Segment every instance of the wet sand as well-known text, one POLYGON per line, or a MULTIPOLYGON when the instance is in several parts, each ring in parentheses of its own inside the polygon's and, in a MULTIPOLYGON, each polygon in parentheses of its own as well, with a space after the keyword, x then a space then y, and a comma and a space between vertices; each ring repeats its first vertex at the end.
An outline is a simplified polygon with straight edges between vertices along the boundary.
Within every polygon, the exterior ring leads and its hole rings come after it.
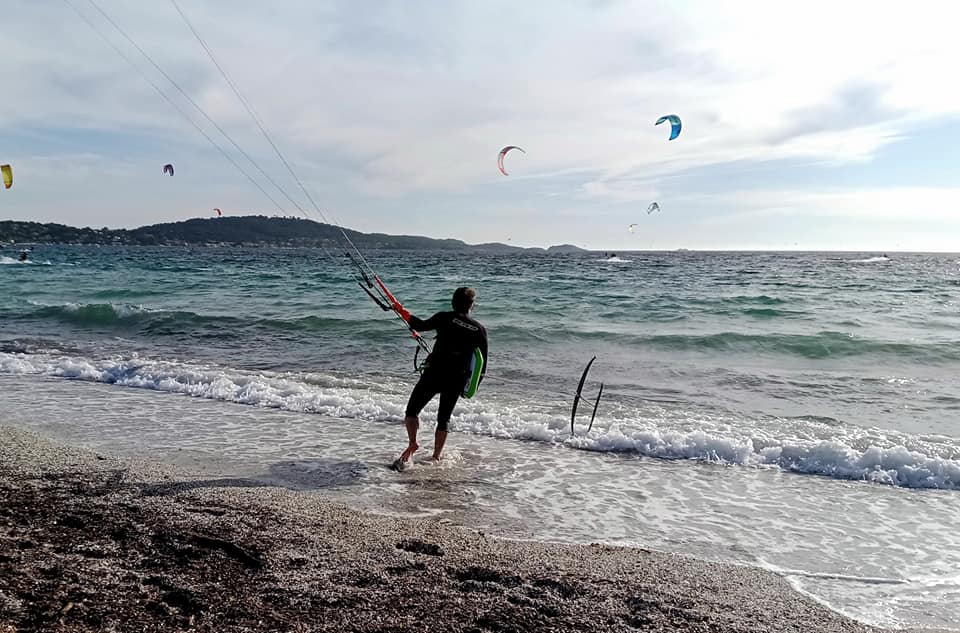
POLYGON ((124 459, 67 446, 22 429, 0 425, 0 633, 11 631, 495 631, 502 632, 565 631, 862 632, 879 630, 851 621, 794 591, 783 578, 758 569, 705 562, 646 550, 597 545, 579 546, 509 541, 431 520, 415 520, 364 514, 325 499, 321 493, 288 490, 245 479, 212 479, 167 465, 124 459))

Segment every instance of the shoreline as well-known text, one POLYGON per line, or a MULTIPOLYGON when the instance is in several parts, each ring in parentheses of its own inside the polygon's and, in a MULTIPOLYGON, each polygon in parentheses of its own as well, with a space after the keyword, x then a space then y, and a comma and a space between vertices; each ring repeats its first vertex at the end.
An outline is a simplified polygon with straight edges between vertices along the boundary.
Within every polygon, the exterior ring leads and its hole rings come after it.
POLYGON ((41 630, 64 631, 402 631, 409 630, 482 631, 797 631, 876 632, 885 630, 852 621, 794 590, 784 578, 757 568, 709 562, 641 549, 601 545, 569 545, 501 539, 429 519, 407 519, 363 513, 327 499, 321 493, 296 491, 242 478, 209 478, 180 467, 118 457, 66 445, 24 428, 0 425, 0 632, 41 630))

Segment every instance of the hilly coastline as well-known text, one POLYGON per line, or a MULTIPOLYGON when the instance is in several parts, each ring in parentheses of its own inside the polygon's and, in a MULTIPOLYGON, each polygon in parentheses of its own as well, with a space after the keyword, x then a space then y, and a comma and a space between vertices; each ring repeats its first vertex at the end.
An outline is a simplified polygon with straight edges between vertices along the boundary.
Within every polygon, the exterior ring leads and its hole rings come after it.
POLYGON ((585 250, 569 244, 553 246, 547 249, 518 247, 499 243, 488 243, 472 245, 456 239, 438 239, 419 236, 364 233, 331 225, 310 220, 287 217, 244 216, 240 217, 198 218, 177 222, 148 225, 134 229, 76 228, 61 224, 6 220, 0 222, 0 243, 37 244, 45 243, 153 246, 159 245, 178 246, 227 246, 231 245, 254 246, 335 247, 342 246, 344 232, 357 247, 375 249, 463 251, 505 253, 538 252, 579 252, 585 250))

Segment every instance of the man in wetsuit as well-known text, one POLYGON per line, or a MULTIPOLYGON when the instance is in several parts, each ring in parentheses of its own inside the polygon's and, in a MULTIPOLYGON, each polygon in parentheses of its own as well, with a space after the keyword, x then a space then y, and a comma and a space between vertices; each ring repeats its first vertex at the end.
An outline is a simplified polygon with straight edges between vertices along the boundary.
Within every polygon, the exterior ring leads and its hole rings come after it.
POLYGON ((439 312, 426 320, 418 319, 401 306, 397 310, 414 331, 436 330, 437 334, 433 350, 426 360, 425 368, 408 401, 404 421, 408 435, 409 445, 395 465, 396 469, 402 469, 419 447, 417 440, 420 412, 435 395, 440 395, 433 459, 438 462, 447 437, 447 426, 453 410, 470 376, 470 362, 475 349, 479 348, 485 361, 481 373, 481 381, 486 370, 488 348, 485 327, 469 316, 475 302, 476 294, 474 288, 458 287, 451 300, 453 311, 439 312))

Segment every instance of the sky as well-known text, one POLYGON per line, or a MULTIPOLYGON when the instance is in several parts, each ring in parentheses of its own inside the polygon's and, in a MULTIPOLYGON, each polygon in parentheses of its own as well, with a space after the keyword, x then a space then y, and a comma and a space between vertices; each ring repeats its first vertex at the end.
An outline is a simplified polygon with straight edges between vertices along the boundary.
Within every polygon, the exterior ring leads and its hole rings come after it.
POLYGON ((329 2, 322 0, 175 0, 248 102, 323 214, 309 202, 170 0, 7 0, 0 29, 5 69, 0 107, 0 162, 14 166, 14 187, 0 193, 0 218, 116 228, 224 214, 304 215, 361 231, 537 246, 567 243, 600 250, 695 249, 898 251, 960 251, 960 87, 954 67, 960 56, 960 2, 844 2, 541 0, 329 2), (668 125, 653 124, 663 114, 678 114, 684 122, 680 137, 670 141, 668 125), (524 148, 506 156, 507 177, 497 171, 497 152, 506 144, 524 148), (111 23, 118 25, 163 71, 158 71, 111 23), (173 179, 161 173, 166 162, 177 168, 173 179), (243 156, 210 120, 247 154, 243 156), (662 210, 646 214, 654 200, 662 210))

